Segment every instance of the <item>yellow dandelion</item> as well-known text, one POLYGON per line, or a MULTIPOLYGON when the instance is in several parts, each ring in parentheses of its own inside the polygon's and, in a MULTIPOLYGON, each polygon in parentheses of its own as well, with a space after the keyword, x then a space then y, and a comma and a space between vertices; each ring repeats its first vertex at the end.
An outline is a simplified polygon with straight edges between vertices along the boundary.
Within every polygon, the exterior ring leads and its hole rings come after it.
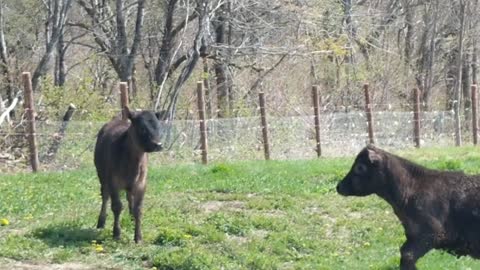
POLYGON ((102 252, 104 250, 102 246, 103 245, 96 245, 95 247, 95 251, 98 252, 102 252))
POLYGON ((5 226, 9 225, 9 220, 5 218, 1 218, 3 219, 0 219, 0 224, 1 226, 5 226))

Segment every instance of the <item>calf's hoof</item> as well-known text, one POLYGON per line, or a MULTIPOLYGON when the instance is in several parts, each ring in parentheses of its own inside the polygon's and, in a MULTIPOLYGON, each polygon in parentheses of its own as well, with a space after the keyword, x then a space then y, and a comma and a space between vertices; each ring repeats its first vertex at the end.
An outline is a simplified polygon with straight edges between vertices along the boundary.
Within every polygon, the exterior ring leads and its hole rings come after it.
POLYGON ((118 229, 114 229, 113 232, 113 238, 116 240, 120 240, 121 236, 120 230, 118 229))

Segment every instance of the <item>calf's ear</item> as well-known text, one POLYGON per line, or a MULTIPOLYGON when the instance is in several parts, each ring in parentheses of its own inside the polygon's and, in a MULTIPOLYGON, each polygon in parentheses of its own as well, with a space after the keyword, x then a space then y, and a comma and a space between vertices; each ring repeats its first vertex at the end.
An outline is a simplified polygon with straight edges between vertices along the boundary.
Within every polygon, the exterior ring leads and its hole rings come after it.
POLYGON ((124 108, 123 109, 126 114, 128 119, 133 120, 134 116, 134 113, 130 111, 129 107, 128 106, 124 106, 124 108))
POLYGON ((377 164, 382 161, 382 157, 381 154, 372 149, 367 149, 368 153, 368 157, 369 161, 373 164, 377 164))
POLYGON ((158 120, 164 121, 162 120, 167 120, 168 116, 168 114, 167 110, 163 110, 159 112, 156 112, 155 114, 156 116, 158 120))

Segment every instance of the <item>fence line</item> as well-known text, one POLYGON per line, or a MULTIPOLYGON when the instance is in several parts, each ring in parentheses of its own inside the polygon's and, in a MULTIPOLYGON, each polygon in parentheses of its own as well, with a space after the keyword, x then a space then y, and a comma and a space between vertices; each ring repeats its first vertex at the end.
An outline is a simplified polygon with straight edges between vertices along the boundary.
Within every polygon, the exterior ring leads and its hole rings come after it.
MULTIPOLYGON (((241 160, 264 159, 264 152, 262 134, 259 117, 247 117, 243 118, 213 119, 206 121, 206 134, 208 138, 208 162, 218 162, 241 160)), ((311 159, 317 157, 315 149, 316 142, 313 114, 299 116, 285 117, 268 117, 270 152, 270 159, 311 159)), ((328 157, 353 155, 368 143, 365 130, 367 123, 365 113, 336 113, 322 114, 320 120, 320 131, 322 135, 322 156, 328 157)), ((70 121, 60 148, 50 164, 42 164, 42 169, 52 168, 56 169, 73 168, 86 165, 91 167, 96 134, 104 122, 86 122, 70 121)), ((158 164, 184 162, 199 162, 201 156, 199 120, 174 120, 161 130, 170 130, 172 139, 164 143, 166 151, 150 155, 151 164, 158 164)), ((373 112, 375 121, 376 131, 375 135, 377 144, 388 149, 402 149, 406 147, 413 147, 413 123, 413 112, 373 112)), ((453 145, 453 113, 441 112, 424 112, 420 120, 425 131, 421 133, 422 146, 453 145)), ((37 122, 37 134, 40 155, 45 155, 51 141, 55 137, 61 122, 37 122)), ((26 135, 26 131, 0 137, 5 141, 0 141, 0 153, 16 153, 20 150, 13 147, 17 142, 21 142, 26 135)), ((0 168, 3 161, 0 154, 0 168)))
MULTIPOLYGON (((425 111, 420 114, 419 107, 421 103, 418 90, 414 90, 413 111, 374 111, 375 105, 371 103, 368 83, 363 86, 365 94, 365 111, 321 113, 321 97, 317 86, 312 86, 311 98, 313 106, 305 106, 313 109, 313 114, 298 114, 294 116, 274 117, 267 106, 264 93, 259 93, 260 116, 224 119, 206 119, 203 86, 203 82, 197 82, 197 100, 199 120, 176 120, 170 123, 171 127, 164 129, 172 132, 170 146, 163 155, 169 155, 168 160, 181 161, 189 161, 196 160, 199 148, 204 165, 210 160, 260 159, 262 150, 265 159, 302 158, 314 158, 314 148, 317 157, 324 153, 328 156, 353 154, 368 143, 376 143, 385 147, 399 147, 412 146, 412 140, 416 147, 438 144, 450 144, 455 133, 452 111, 425 111), (422 132, 420 132, 420 123, 422 123, 422 132), (261 125, 257 125, 259 117, 261 125), (267 118, 272 121, 267 124, 267 118), (200 123, 200 129, 195 127, 200 123)), ((85 159, 91 163, 90 156, 96 133, 103 123, 88 123, 72 121, 69 127, 64 129, 64 134, 59 135, 57 123, 39 121, 37 130, 19 129, 0 131, 0 135, 6 137, 0 139, 0 152, 17 151, 21 148, 14 146, 19 136, 39 138, 40 152, 45 153, 45 149, 49 149, 47 139, 56 136, 65 136, 64 145, 60 146, 58 157, 52 157, 52 163, 67 164, 70 158, 86 155, 85 159)), ((472 140, 476 145, 478 128, 476 116, 477 107, 476 86, 472 86, 472 134, 472 140)), ((31 120, 22 120, 22 126, 28 127, 35 124, 33 117, 31 120)), ((128 96, 128 92, 120 85, 120 94, 128 96)), ((25 107, 25 112, 33 115, 34 108, 25 107)), ((128 100, 121 99, 122 109, 128 100)), ((5 158, 0 154, 0 165, 5 158)), ((32 155, 30 163, 34 169, 32 155)))

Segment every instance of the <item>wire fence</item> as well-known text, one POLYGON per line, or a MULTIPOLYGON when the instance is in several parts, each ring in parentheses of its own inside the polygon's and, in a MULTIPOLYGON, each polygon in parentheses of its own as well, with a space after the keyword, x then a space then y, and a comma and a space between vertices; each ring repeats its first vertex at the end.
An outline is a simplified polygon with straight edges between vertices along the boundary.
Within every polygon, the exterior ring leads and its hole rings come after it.
MULTIPOLYGON (((40 170, 67 170, 85 167, 93 167, 93 153, 97 132, 104 123, 96 122, 70 121, 63 135, 58 132, 62 122, 36 121, 40 170)), ((209 162, 224 162, 242 160, 259 160, 264 158, 262 135, 262 128, 259 115, 254 117, 219 119, 206 120, 208 143, 209 162)), ((274 160, 297 159, 312 159, 317 157, 314 120, 313 114, 283 117, 267 115, 270 146, 270 158, 274 160)), ((352 112, 320 113, 320 125, 322 156, 331 157, 354 155, 368 143, 367 120, 365 112, 356 111, 352 112)), ((166 149, 162 152, 150 154, 150 165, 201 162, 199 120, 176 120, 163 127, 166 149)), ((375 141, 378 146, 390 149, 414 148, 413 112, 383 111, 373 111, 373 124, 375 141)), ((0 130, 0 172, 29 170, 25 125, 25 122, 2 126, 0 130)), ((421 146, 441 146, 454 145, 454 116, 452 111, 436 111, 420 113, 421 131, 420 136, 421 146)), ((471 132, 464 132, 463 141, 467 143, 472 141, 471 132)))

